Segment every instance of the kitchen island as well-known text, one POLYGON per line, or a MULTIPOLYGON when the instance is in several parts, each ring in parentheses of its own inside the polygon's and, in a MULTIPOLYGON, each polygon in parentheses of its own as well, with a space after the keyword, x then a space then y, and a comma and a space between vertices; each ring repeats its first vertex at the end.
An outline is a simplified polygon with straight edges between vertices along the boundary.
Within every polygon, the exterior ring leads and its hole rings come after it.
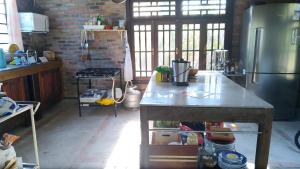
POLYGON ((219 72, 207 71, 199 71, 196 78, 190 81, 188 87, 182 87, 174 86, 170 83, 162 82, 156 82, 156 73, 153 74, 141 101, 140 105, 141 133, 141 160, 140 162, 141 168, 149 168, 151 159, 149 140, 149 121, 154 120, 196 121, 232 122, 255 123, 258 125, 258 130, 259 134, 257 140, 255 167, 260 169, 267 168, 272 126, 272 118, 273 106, 258 97, 232 81, 219 72))

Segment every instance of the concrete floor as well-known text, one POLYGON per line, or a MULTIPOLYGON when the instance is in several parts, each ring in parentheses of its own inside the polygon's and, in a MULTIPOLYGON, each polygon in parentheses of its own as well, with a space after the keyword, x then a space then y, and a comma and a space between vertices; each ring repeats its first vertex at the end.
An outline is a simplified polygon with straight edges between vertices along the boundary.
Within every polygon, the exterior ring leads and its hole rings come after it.
MULTIPOLYGON (((48 112, 45 118, 37 122, 37 133, 40 157, 41 165, 41 169, 52 169, 61 168, 66 169, 73 168, 96 169, 101 168, 114 169, 118 168, 123 169, 127 168, 130 169, 139 168, 139 148, 140 140, 139 117, 139 111, 130 111, 123 109, 120 110, 117 118, 113 116, 112 108, 87 109, 82 118, 78 117, 76 100, 64 100, 48 112)), ((300 122, 274 122, 273 127, 271 148, 269 164, 271 168, 300 168, 300 151, 295 146, 293 142, 294 135, 300 128, 300 122)), ((34 161, 32 145, 32 140, 30 128, 16 130, 15 132, 23 137, 15 146, 18 156, 23 156, 23 161, 30 162, 34 161)), ((236 150, 246 155, 251 165, 253 165, 254 159, 256 140, 256 135, 251 134, 243 135, 236 135, 236 150)), ((239 128, 243 130, 253 130, 257 129, 256 124, 238 124, 239 128)))

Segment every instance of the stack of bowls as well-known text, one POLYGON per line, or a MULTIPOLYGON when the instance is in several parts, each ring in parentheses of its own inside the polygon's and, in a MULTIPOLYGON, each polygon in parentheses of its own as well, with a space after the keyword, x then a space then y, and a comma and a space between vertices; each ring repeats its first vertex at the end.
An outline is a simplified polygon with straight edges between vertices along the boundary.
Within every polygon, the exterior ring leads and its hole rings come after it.
POLYGON ((223 141, 211 141, 207 139, 206 142, 207 145, 212 147, 214 148, 214 152, 217 154, 221 153, 219 152, 228 151, 233 151, 235 150, 235 146, 234 142, 230 142, 232 143, 226 141, 222 142, 223 141))
POLYGON ((224 151, 220 153, 219 152, 218 159, 218 164, 221 169, 247 169, 247 158, 243 155, 237 152, 233 151, 224 151))

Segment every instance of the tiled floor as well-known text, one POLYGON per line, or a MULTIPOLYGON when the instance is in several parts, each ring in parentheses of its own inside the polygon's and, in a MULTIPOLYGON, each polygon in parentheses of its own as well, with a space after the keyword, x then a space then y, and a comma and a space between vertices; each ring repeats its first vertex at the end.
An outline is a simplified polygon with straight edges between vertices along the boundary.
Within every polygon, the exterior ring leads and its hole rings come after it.
MULTIPOLYGON (((37 123, 38 132, 37 132, 40 156, 41 164, 42 169, 47 168, 51 169, 62 168, 66 169, 73 168, 81 168, 88 169, 105 168, 109 169, 114 168, 118 168, 122 169, 126 168, 130 169, 139 168, 139 152, 140 136, 139 111, 129 111, 122 108, 117 118, 114 117, 111 108, 87 109, 82 118, 78 117, 76 100, 65 100, 49 111, 45 118, 37 123)), ((293 137, 297 130, 300 130, 300 122, 274 122, 273 127, 272 140, 270 156, 270 168, 300 168, 300 151, 295 146, 293 142, 293 137)), ((15 146, 18 156, 22 156, 24 161, 33 161, 34 157, 32 149, 32 144, 31 133, 29 129, 21 129, 14 132, 21 135, 22 139, 15 146)), ((256 140, 256 135, 251 134, 243 135, 236 135, 236 150, 248 156, 250 163, 254 163, 254 159, 256 140)), ((249 124, 238 125, 242 130, 255 130, 257 125, 249 124)))

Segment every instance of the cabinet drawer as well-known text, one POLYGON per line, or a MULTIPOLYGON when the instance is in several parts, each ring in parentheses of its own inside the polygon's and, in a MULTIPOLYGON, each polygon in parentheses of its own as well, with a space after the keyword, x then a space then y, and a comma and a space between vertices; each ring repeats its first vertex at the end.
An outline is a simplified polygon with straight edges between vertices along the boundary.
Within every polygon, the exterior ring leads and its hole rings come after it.
POLYGON ((185 168, 192 169, 197 168, 198 162, 198 146, 190 145, 149 145, 149 162, 150 168, 169 168, 167 169, 185 168))

